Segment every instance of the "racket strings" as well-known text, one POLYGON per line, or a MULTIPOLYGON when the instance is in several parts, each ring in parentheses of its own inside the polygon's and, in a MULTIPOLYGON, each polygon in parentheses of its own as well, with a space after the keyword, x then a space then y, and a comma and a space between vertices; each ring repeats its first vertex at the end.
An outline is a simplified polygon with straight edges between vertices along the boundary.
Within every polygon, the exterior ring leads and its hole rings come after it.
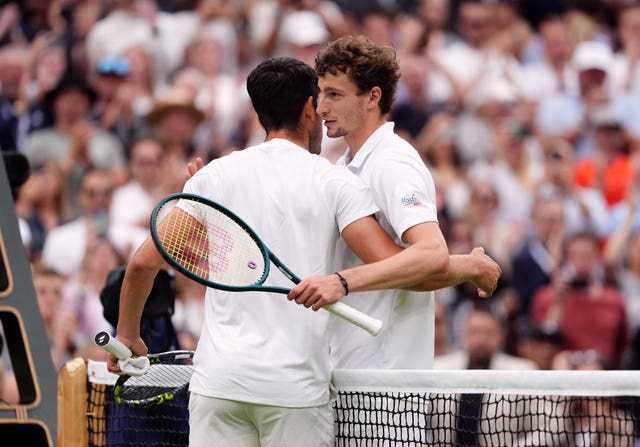
POLYGON ((210 269, 209 262, 209 247, 208 234, 205 228, 197 224, 193 217, 183 212, 171 213, 168 219, 163 220, 163 230, 161 233, 161 243, 169 254, 178 262, 190 271, 205 278, 208 278, 210 269))
MULTIPOLYGON (((264 281, 267 263, 262 249, 244 228, 222 211, 198 202, 182 199, 178 212, 165 212, 166 216, 161 220, 158 232, 161 244, 165 250, 177 263, 190 272, 208 281, 231 286, 244 286, 253 285, 264 281)), ((176 203, 169 203, 164 207, 173 208, 176 203)))

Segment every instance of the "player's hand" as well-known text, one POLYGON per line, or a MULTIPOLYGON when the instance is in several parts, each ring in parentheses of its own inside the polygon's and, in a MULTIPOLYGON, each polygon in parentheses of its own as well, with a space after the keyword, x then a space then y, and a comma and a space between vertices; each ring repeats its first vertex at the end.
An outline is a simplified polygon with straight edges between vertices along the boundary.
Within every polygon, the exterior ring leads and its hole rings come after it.
POLYGON ((327 305, 335 303, 345 296, 345 290, 337 275, 333 274, 334 275, 316 276, 310 277, 303 280, 292 289, 287 296, 289 300, 294 301, 298 304, 303 305, 316 311, 327 305))
POLYGON ((478 294, 480 297, 487 298, 491 296, 497 287, 498 281, 502 273, 502 269, 497 262, 487 255, 482 247, 475 247, 470 253, 474 260, 477 268, 477 273, 472 281, 478 287, 478 294))
MULTIPOLYGON (((116 338, 117 339, 130 349, 133 354, 137 356, 143 356, 148 353, 148 349, 142 338, 126 338, 118 335, 116 338)), ((107 357, 107 367, 110 372, 118 374, 122 372, 118 364, 118 359, 114 356, 108 352, 107 357)))
POLYGON ((194 163, 188 163, 187 166, 187 172, 185 173, 185 177, 188 181, 196 172, 204 167, 204 163, 202 159, 198 156, 195 161, 195 165, 194 163))

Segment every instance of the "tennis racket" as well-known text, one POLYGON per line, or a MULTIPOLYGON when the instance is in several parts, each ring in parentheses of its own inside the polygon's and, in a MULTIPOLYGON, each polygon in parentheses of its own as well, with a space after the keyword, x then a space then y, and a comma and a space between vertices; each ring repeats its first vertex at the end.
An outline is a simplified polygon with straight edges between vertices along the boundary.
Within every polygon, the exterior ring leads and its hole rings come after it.
MULTIPOLYGON (((289 288, 270 286, 264 284, 270 272, 271 262, 288 278, 296 285, 301 280, 272 253, 253 230, 239 217, 223 206, 203 197, 185 193, 171 194, 161 200, 152 212, 150 223, 151 236, 162 257, 174 268, 188 277, 206 286, 227 291, 261 291, 288 294, 289 288)), ((372 335, 377 335, 383 323, 341 302, 322 307, 337 316, 367 331, 372 335)))
MULTIPOLYGON (((193 351, 178 350, 161 353, 147 355, 148 363, 144 374, 137 376, 126 374, 121 374, 114 385, 113 396, 116 403, 132 406, 147 407, 161 404, 172 400, 177 396, 187 392, 190 379, 193 373, 192 365, 193 351)), ((133 358, 131 350, 104 330, 95 336, 95 343, 120 360, 124 361, 133 358)))

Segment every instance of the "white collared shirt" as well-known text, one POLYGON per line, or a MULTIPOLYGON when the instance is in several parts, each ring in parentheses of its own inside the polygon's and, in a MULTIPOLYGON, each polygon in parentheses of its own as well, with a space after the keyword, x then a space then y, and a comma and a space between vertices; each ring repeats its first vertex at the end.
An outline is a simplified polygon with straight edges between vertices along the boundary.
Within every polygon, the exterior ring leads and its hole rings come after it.
MULTIPOLYGON (((403 369, 432 369, 434 353, 434 296, 433 292, 411 292, 397 289, 349 294, 341 301, 383 321, 383 327, 378 336, 374 337, 331 316, 332 336, 332 364, 336 368, 403 369)), ((347 167, 369 186, 375 203, 382 210, 376 214, 376 219, 398 245, 406 245, 401 239, 402 234, 414 225, 426 222, 437 222, 437 213, 435 197, 435 185, 432 177, 416 150, 407 142, 393 132, 394 124, 390 121, 377 129, 357 152, 347 167)), ((341 239, 337 244, 337 270, 348 268, 362 263, 341 239)), ((344 156, 337 163, 344 163, 344 156)))
MULTIPOLYGON (((197 172, 183 190, 210 198, 234 212, 250 226, 277 257, 301 278, 330 273, 334 260, 336 242, 343 229, 355 220, 374 214, 377 210, 365 185, 350 172, 284 139, 275 139, 215 160, 197 172)), ((190 389, 202 395, 262 404, 292 407, 308 407, 326 404, 329 400, 330 363, 329 359, 328 312, 321 310, 316 312, 291 302, 282 294, 259 292, 229 292, 207 289, 205 303, 205 321, 194 360, 195 371, 190 389)), ((273 266, 265 284, 289 288, 294 285, 273 266)))

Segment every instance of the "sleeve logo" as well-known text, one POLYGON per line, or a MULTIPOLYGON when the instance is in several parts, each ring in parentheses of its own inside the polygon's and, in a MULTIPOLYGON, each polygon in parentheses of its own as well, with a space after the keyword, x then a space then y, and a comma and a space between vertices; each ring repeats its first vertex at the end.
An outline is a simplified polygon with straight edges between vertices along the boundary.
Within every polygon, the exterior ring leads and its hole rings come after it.
POLYGON ((421 204, 421 203, 416 194, 407 194, 401 198, 401 202, 403 206, 417 206, 421 204))

